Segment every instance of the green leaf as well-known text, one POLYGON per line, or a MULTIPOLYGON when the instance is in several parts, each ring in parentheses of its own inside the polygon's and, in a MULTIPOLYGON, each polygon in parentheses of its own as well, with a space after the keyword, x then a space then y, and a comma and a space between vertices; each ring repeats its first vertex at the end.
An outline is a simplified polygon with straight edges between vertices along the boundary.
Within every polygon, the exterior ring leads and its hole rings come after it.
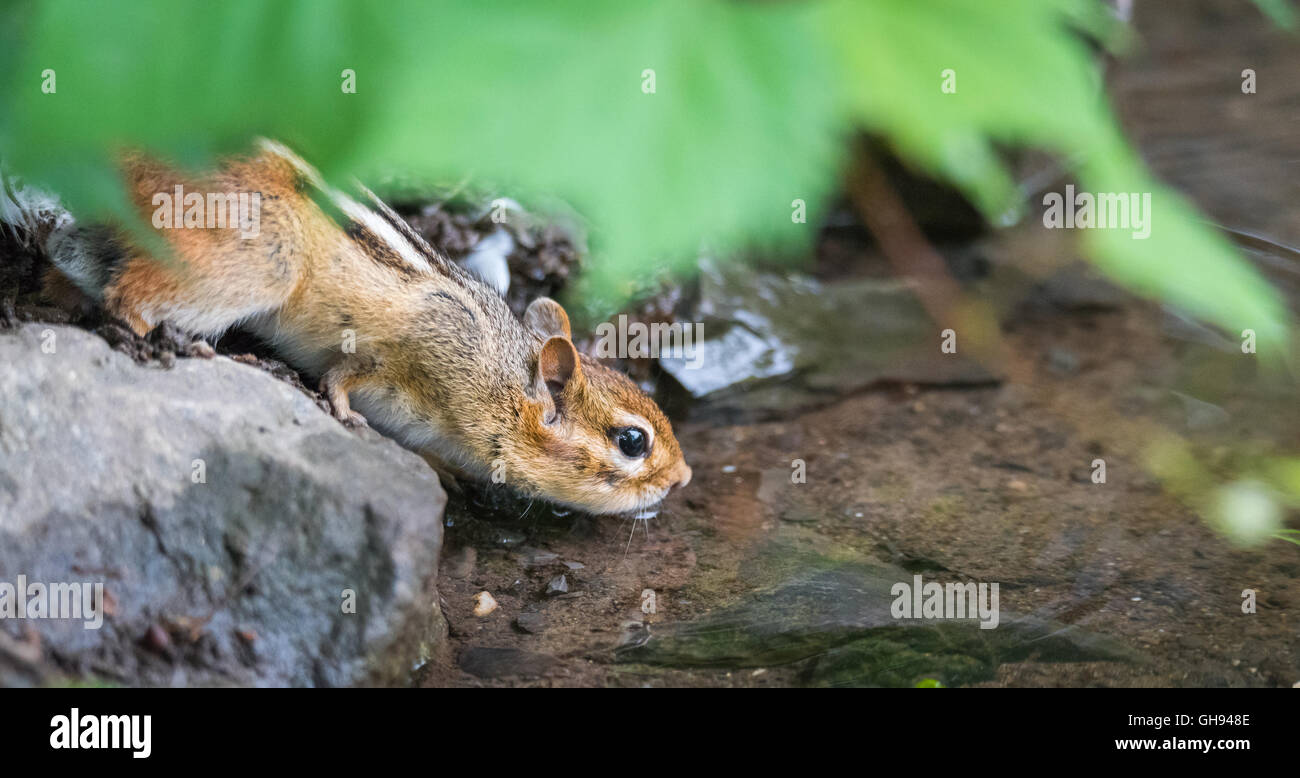
POLYGON ((650 272, 692 266, 703 244, 722 253, 753 242, 789 246, 810 242, 820 203, 833 185, 840 154, 833 98, 821 85, 835 80, 806 6, 678 0, 648 4, 557 2, 391 2, 380 13, 368 5, 337 0, 268 3, 252 0, 187 5, 182 13, 171 0, 86 5, 78 0, 52 0, 29 9, 27 47, 0 91, 4 113, 3 152, 17 170, 57 188, 84 210, 121 210, 120 197, 111 195, 108 151, 122 143, 138 145, 196 164, 245 145, 254 133, 280 137, 331 176, 393 172, 435 180, 460 179, 466 174, 507 187, 512 195, 531 192, 564 197, 591 220, 594 258, 587 281, 593 294, 625 297, 634 278, 650 272), (795 198, 807 202, 810 224, 793 224, 789 214, 795 198), (57 71, 57 93, 42 94, 39 74, 47 67, 57 71), (340 74, 346 67, 356 71, 357 94, 343 93, 340 74))
POLYGON ((57 190, 73 207, 92 214, 127 212, 111 162, 113 150, 131 144, 195 165, 241 149, 258 133, 282 139, 335 178, 350 173, 371 181, 390 176, 493 185, 514 196, 555 195, 570 202, 590 220, 592 256, 583 279, 585 296, 606 312, 627 297, 640 278, 692 268, 701 250, 724 256, 750 246, 807 247, 843 164, 844 139, 861 128, 881 133, 907 160, 955 183, 994 222, 1026 207, 998 152, 1005 147, 1033 147, 1081 161, 1080 182, 1094 192, 1151 192, 1157 210, 1150 241, 1133 241, 1126 233, 1094 231, 1084 237, 1090 255, 1112 278, 1232 329, 1253 328, 1262 340, 1282 343, 1288 323, 1277 294, 1221 239, 1197 221, 1195 210, 1152 180, 1125 143, 1102 96, 1097 63, 1081 32, 1117 46, 1119 29, 1096 0, 887 0, 774 3, 674 0, 644 4, 486 0, 477 3, 393 1, 380 10, 351 0, 229 0, 219 2, 51 0, 5 6, 0 31, 0 156, 17 172, 57 190), (790 219, 795 200, 806 203, 807 224, 790 219), (940 88, 945 70, 955 73, 957 89, 951 95, 940 88), (341 89, 343 70, 355 72, 356 94, 341 89), (57 74, 54 94, 40 89, 47 69, 57 74))
MULTIPOLYGON (((1290 322, 1280 295, 1222 237, 1201 222, 1195 210, 1171 190, 1155 182, 1122 137, 1102 92, 1095 56, 1072 28, 1094 31, 1108 30, 1101 4, 1068 0, 916 0, 906 3, 866 3, 838 0, 827 5, 823 24, 846 74, 870 74, 843 80, 845 108, 851 120, 887 136, 902 156, 959 186, 993 223, 1021 206, 1020 195, 992 151, 995 146, 1033 147, 1082 161, 1077 172, 1083 189, 1093 193, 1150 193, 1154 212, 1149 239, 1135 239, 1131 230, 1095 229, 1082 231, 1084 249, 1101 270, 1132 290, 1169 302, 1236 333, 1249 327, 1275 347, 1264 353, 1285 354, 1290 322)), ((1042 204, 1028 203, 1031 217, 1042 216, 1042 204)))
POLYGON ((1295 9, 1290 0, 1255 0, 1256 4, 1264 14, 1270 18, 1275 24, 1286 29, 1295 29, 1296 15, 1295 9))
POLYGON ((1221 234, 1200 220, 1194 208, 1178 194, 1154 181, 1126 148, 1122 148, 1094 154, 1079 169, 1083 186, 1094 192, 1130 192, 1151 193, 1150 236, 1139 240, 1129 230, 1095 229, 1084 231, 1084 248, 1091 260, 1108 275, 1136 292, 1165 301, 1222 326, 1235 338, 1245 329, 1255 330, 1261 354, 1283 355, 1289 339, 1289 318, 1280 294, 1247 262, 1221 234))

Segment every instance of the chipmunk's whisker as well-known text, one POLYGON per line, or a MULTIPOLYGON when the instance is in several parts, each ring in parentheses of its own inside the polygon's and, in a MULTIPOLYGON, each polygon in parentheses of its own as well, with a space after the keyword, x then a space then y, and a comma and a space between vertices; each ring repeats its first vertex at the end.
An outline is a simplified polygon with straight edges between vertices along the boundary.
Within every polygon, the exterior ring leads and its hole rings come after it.
POLYGON ((644 509, 635 514, 631 517, 632 521, 632 527, 627 546, 625 549, 625 559, 630 548, 630 545, 635 534, 635 530, 638 522, 643 522, 647 541, 649 540, 649 523, 651 519, 658 515, 658 509, 644 509))

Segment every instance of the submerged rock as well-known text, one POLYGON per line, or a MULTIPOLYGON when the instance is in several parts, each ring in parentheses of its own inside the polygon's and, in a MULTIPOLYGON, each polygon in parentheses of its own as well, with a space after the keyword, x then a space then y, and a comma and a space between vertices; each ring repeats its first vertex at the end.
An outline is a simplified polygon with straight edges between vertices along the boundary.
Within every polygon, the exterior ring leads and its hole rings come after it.
POLYGON ((891 612, 896 584, 914 582, 913 574, 893 566, 825 561, 824 566, 801 565, 798 572, 778 585, 754 593, 736 604, 689 622, 654 626, 648 639, 617 650, 618 661, 675 667, 767 667, 801 662, 803 682, 809 685, 912 686, 926 679, 937 679, 949 687, 991 679, 1001 663, 1031 659, 1047 662, 1138 661, 1139 655, 1118 642, 1074 627, 1002 612, 995 628, 982 629, 976 619, 897 619, 891 612))
POLYGON ((540 612, 533 610, 527 610, 520 613, 515 619, 514 624, 521 632, 533 634, 538 634, 542 632, 546 629, 546 619, 540 612))
POLYGON ((560 574, 549 581, 546 591, 546 595, 552 595, 565 594, 570 590, 565 576, 560 574))
POLYGON ((559 663, 554 656, 512 648, 502 648, 474 646, 466 649, 460 657, 458 664, 466 672, 481 678, 500 678, 517 676, 532 677, 543 676, 559 663))
POLYGON ((705 264, 700 283, 700 301, 695 311, 678 316, 700 323, 704 339, 677 353, 660 354, 660 365, 694 397, 706 399, 713 407, 747 413, 774 413, 808 405, 828 395, 850 392, 881 381, 938 385, 991 383, 999 378, 999 370, 958 354, 941 353, 941 329, 931 320, 910 288, 899 281, 867 278, 824 283, 810 277, 794 274, 759 273, 732 265, 720 267, 705 264))
POLYGON ((446 631, 434 585, 446 497, 435 475, 419 457, 369 430, 350 432, 318 409, 306 395, 264 373, 227 359, 179 360, 171 370, 139 365, 90 333, 70 327, 30 324, 0 334, 0 583, 28 582, 102 584, 104 621, 97 629, 84 629, 82 620, 0 619, 0 646, 38 646, 25 658, 0 649, 0 685, 52 682, 63 676, 132 685, 323 685, 405 682, 412 666, 442 652, 446 631))

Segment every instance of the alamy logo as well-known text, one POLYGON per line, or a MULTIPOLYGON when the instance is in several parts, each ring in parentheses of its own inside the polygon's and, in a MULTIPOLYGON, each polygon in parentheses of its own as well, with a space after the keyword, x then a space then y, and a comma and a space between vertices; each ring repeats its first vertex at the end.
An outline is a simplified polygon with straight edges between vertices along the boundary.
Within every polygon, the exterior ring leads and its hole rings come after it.
POLYGON ((260 192, 207 192, 185 192, 183 185, 176 185, 173 192, 159 192, 153 195, 152 203, 155 207, 152 219, 153 226, 158 229, 188 228, 193 229, 238 229, 241 238, 248 239, 260 235, 260 192))
POLYGON ((703 360, 698 348, 703 338, 703 323, 656 323, 629 322, 627 314, 619 314, 616 322, 603 322, 596 327, 595 354, 601 358, 657 358, 661 356, 683 359, 687 369, 697 369, 703 360))
POLYGON ((999 583, 952 583, 942 584, 935 582, 923 583, 921 575, 915 575, 912 584, 900 582, 891 586, 891 592, 896 598, 891 606, 891 615, 896 619, 954 619, 979 618, 981 629, 993 629, 999 624, 999 583))
POLYGON ((25 575, 18 575, 15 584, 0 580, 0 619, 82 619, 84 629, 98 629, 102 625, 104 600, 103 583, 51 583, 33 582, 29 584, 25 575))
POLYGON ((69 716, 57 715, 51 718, 50 725, 52 729, 49 742, 52 749, 131 749, 133 758, 148 758, 151 753, 151 715, 93 715, 81 716, 78 708, 72 708, 69 716))
POLYGON ((1042 218, 1046 228, 1086 229, 1131 229, 1133 239, 1145 240, 1150 236, 1152 193, 1076 193, 1074 185, 1067 185, 1064 196, 1057 192, 1050 192, 1043 196, 1043 205, 1047 207, 1042 218))

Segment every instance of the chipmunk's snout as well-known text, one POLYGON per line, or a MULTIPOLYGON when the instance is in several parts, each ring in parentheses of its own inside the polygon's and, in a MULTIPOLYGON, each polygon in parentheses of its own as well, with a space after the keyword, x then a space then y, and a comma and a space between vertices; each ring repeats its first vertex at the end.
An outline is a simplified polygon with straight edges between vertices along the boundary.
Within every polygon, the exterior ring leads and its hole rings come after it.
POLYGON ((669 491, 677 490, 685 487, 690 482, 692 475, 692 471, 690 467, 683 462, 678 469, 676 476, 676 480, 669 486, 669 491))

